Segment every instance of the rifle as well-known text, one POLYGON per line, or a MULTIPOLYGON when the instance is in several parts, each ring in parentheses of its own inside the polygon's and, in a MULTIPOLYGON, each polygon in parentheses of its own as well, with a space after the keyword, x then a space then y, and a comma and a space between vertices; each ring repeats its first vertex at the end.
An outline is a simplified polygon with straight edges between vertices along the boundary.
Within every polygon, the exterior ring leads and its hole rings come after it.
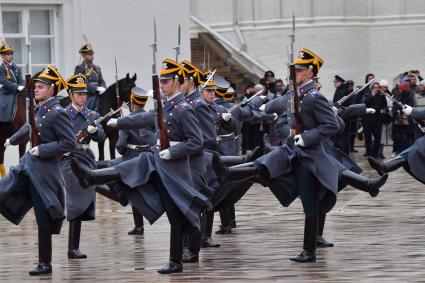
MULTIPOLYGON (((243 101, 238 104, 236 104, 231 107, 227 110, 227 113, 231 113, 237 109, 241 108, 246 105, 255 97, 261 94, 262 92, 262 90, 253 95, 249 98, 244 98, 243 101)), ((223 120, 222 116, 219 117, 219 118, 215 120, 215 124, 216 126, 222 122, 223 120)))
POLYGON ((179 23, 178 32, 178 42, 176 47, 174 48, 176 52, 176 60, 174 61, 178 62, 178 58, 180 54, 181 37, 181 27, 179 23))
POLYGON ((353 96, 362 91, 376 80, 374 79, 373 79, 366 84, 360 88, 357 88, 354 90, 349 94, 343 97, 335 103, 334 104, 335 107, 337 108, 341 108, 342 104, 353 96))
MULTIPOLYGON (((393 96, 395 95, 390 95, 387 93, 384 94, 400 107, 403 109, 407 108, 406 107, 406 105, 399 101, 393 96)), ((423 120, 414 119, 414 121, 415 121, 422 132, 424 131, 423 128, 425 128, 425 121, 423 120)))
POLYGON ((117 66, 117 61, 115 57, 115 74, 116 88, 115 86, 116 94, 116 100, 117 108, 121 108, 121 104, 122 105, 119 93, 118 77, 117 66))
POLYGON ((295 127, 294 131, 295 135, 300 134, 304 131, 304 128, 300 113, 300 98, 298 94, 298 90, 296 80, 296 72, 294 60, 294 53, 295 31, 295 16, 293 13, 293 19, 292 32, 289 36, 291 41, 291 46, 289 52, 289 83, 292 87, 292 92, 293 90, 292 96, 293 102, 290 101, 291 105, 291 111, 294 115, 295 119, 295 127))
MULTIPOLYGON (((103 116, 100 117, 93 121, 94 122, 90 125, 96 127, 99 125, 105 120, 113 116, 117 113, 121 111, 121 110, 124 106, 129 104, 129 102, 127 102, 119 107, 119 108, 115 110, 111 109, 110 110, 108 113, 103 116)), ((76 136, 76 140, 79 141, 85 137, 90 133, 85 129, 77 134, 76 136)))
POLYGON ((165 127, 164 121, 163 110, 160 91, 159 79, 156 68, 156 61, 157 43, 156 22, 154 17, 154 42, 151 46, 153 50, 153 54, 152 77, 152 81, 154 104, 154 110, 156 114, 156 119, 155 124, 160 144, 160 149, 162 150, 169 149, 170 145, 167 129, 165 127))
POLYGON ((31 147, 35 147, 41 144, 41 141, 38 130, 36 126, 35 119, 35 102, 33 87, 32 78, 30 74, 27 74, 25 77, 26 82, 25 85, 25 89, 26 95, 29 99, 28 112, 28 122, 31 128, 30 139, 30 141, 31 147))

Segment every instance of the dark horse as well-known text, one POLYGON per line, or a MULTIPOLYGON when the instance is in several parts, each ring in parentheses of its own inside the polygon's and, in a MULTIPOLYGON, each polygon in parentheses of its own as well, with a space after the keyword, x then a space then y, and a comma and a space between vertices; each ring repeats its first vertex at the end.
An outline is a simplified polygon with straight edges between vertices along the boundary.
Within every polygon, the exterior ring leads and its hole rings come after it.
MULTIPOLYGON (((100 96, 97 108, 97 112, 102 116, 106 114, 112 109, 117 109, 116 88, 116 82, 107 88, 104 93, 100 96)), ((122 103, 127 102, 130 100, 131 89, 135 86, 135 82, 137 78, 136 73, 131 79, 128 72, 126 77, 118 81, 118 84, 120 99, 122 103)), ((105 120, 102 125, 109 140, 110 159, 115 159, 115 148, 118 137, 118 129, 106 126, 107 120, 105 120)), ((98 142, 99 154, 99 160, 104 160, 104 142, 98 142)), ((70 98, 66 97, 61 100, 60 104, 65 108, 70 102, 70 98)))
MULTIPOLYGON (((11 123, 0 123, 0 164, 4 164, 4 157, 5 149, 4 144, 7 138, 11 136, 21 127, 25 124, 26 120, 26 99, 25 92, 19 92, 16 97, 16 101, 11 123)), ((24 155, 26 147, 26 142, 19 145, 19 157, 22 157, 24 155)))

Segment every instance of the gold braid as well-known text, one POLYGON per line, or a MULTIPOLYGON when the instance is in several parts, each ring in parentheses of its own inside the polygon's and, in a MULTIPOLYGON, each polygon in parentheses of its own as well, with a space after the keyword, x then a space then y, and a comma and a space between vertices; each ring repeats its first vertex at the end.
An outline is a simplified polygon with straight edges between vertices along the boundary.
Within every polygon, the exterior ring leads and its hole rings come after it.
POLYGON ((11 78, 10 71, 8 67, 6 62, 3 62, 3 64, 5 68, 7 76, 7 79, 10 80, 11 78))

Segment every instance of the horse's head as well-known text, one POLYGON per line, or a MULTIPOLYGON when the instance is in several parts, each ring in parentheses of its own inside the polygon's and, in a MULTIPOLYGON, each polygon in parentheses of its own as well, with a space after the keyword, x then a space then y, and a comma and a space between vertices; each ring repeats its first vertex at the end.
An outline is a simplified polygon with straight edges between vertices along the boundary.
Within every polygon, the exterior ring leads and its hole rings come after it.
POLYGON ((126 77, 120 80, 119 80, 118 84, 119 88, 120 98, 122 102, 128 102, 130 99, 131 89, 136 86, 135 82, 137 78, 137 76, 135 73, 131 79, 129 73, 127 73, 126 77))

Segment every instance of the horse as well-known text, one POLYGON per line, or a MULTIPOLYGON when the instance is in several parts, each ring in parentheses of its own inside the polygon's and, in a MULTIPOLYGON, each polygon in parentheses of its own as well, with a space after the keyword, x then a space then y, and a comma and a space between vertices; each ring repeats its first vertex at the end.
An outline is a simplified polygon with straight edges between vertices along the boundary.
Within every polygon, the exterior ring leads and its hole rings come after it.
MULTIPOLYGON (((16 95, 16 98, 13 115, 10 123, 5 122, 0 124, 0 164, 4 164, 4 159, 5 149, 4 145, 5 141, 15 133, 25 124, 26 120, 26 96, 24 90, 16 95)), ((26 145, 27 141, 19 145, 19 155, 20 159, 24 154, 26 149, 26 145)))

